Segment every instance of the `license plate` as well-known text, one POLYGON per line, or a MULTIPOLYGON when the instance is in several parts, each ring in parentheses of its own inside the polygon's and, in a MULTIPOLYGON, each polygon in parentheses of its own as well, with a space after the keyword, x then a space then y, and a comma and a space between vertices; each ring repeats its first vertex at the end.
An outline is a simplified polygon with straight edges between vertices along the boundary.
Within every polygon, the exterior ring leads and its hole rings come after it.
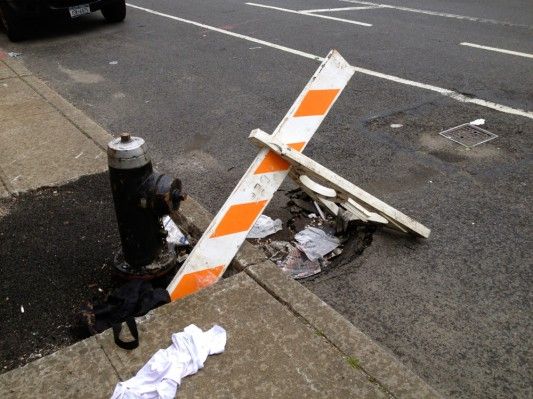
POLYGON ((80 16, 83 15, 88 14, 91 12, 90 7, 87 3, 86 5, 80 5, 69 7, 69 11, 71 18, 75 18, 80 16))

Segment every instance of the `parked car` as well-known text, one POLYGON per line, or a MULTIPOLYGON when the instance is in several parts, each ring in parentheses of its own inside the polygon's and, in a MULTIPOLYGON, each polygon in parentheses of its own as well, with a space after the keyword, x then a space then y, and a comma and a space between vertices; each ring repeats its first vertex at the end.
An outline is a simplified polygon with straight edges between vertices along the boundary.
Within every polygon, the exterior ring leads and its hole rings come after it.
POLYGON ((0 0, 0 20, 2 21, 8 37, 12 41, 17 41, 23 39, 26 35, 28 26, 31 21, 50 15, 63 16, 70 18, 74 18, 100 10, 107 21, 112 22, 120 22, 124 20, 126 15, 126 5, 125 0, 0 0))

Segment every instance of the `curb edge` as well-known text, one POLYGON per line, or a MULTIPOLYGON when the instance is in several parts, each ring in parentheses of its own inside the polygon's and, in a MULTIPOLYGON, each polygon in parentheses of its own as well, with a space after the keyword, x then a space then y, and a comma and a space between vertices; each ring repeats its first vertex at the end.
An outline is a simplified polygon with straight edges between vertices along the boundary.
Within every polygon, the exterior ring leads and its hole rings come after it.
MULTIPOLYGON (((267 259, 264 253, 246 240, 230 265, 238 272, 244 272, 248 275, 277 300, 286 306, 297 316, 301 318, 319 334, 323 336, 347 358, 361 359, 360 366, 361 370, 380 385, 386 393, 394 397, 404 398, 442 398, 440 394, 420 377, 346 319, 339 313, 302 285, 284 274, 274 263, 267 259)), ((199 203, 190 197, 182 203, 178 212, 174 212, 171 216, 178 226, 184 230, 195 239, 199 238, 214 216, 199 203)))

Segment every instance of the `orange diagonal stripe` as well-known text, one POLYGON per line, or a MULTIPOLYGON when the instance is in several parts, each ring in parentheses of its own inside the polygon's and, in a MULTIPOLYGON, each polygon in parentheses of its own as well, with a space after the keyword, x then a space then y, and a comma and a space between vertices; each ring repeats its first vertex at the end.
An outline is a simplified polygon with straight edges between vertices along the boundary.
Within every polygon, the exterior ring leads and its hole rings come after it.
POLYGON ((306 116, 317 116, 325 114, 328 109, 334 100, 336 96, 340 89, 326 89, 324 90, 310 90, 305 96, 297 110, 294 115, 295 117, 306 116))
POLYGON ((267 204, 267 200, 263 200, 254 202, 234 205, 230 207, 219 223, 211 237, 212 238, 236 233, 245 231, 251 228, 253 223, 267 204))
POLYGON ((184 275, 180 282, 171 294, 171 298, 173 301, 194 293, 203 288, 213 284, 219 279, 224 269, 223 265, 195 272, 184 275))
MULTIPOLYGON (((255 174, 269 173, 286 170, 289 168, 290 164, 273 151, 269 151, 254 173, 255 174)), ((298 151, 301 151, 305 144, 305 142, 289 143, 288 146, 298 151)))

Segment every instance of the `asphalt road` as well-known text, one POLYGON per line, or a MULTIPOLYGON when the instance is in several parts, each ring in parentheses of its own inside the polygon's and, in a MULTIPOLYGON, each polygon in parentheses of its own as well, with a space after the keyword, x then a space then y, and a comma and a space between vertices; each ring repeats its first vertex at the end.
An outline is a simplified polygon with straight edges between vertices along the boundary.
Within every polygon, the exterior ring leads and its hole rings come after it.
MULTIPOLYGON (((303 283, 408 365, 448 397, 528 397, 532 396, 531 355, 532 333, 530 180, 533 121, 533 5, 528 1, 485 1, 387 0, 388 7, 332 0, 256 0, 258 4, 285 9, 264 8, 239 1, 210 1, 131 0, 147 10, 129 7, 126 23, 108 26, 97 13, 69 24, 52 23, 37 29, 33 39, 15 45, 0 36, 0 49, 19 52, 29 68, 112 133, 128 131, 147 139, 158 168, 182 177, 187 191, 215 213, 257 152, 245 139, 254 127, 272 132, 318 65, 312 56, 325 56, 330 48, 337 48, 352 65, 360 67, 305 153, 432 228, 430 240, 418 241, 381 231, 375 232, 372 243, 361 256, 303 283), (485 127, 499 137, 469 150, 438 135, 440 131, 479 118, 487 119, 485 127), (319 12, 336 20, 287 11, 337 8, 366 7, 358 9, 319 12), (465 43, 519 52, 514 54, 459 44, 465 43)), ((283 217, 286 198, 281 192, 265 213, 283 217)))

